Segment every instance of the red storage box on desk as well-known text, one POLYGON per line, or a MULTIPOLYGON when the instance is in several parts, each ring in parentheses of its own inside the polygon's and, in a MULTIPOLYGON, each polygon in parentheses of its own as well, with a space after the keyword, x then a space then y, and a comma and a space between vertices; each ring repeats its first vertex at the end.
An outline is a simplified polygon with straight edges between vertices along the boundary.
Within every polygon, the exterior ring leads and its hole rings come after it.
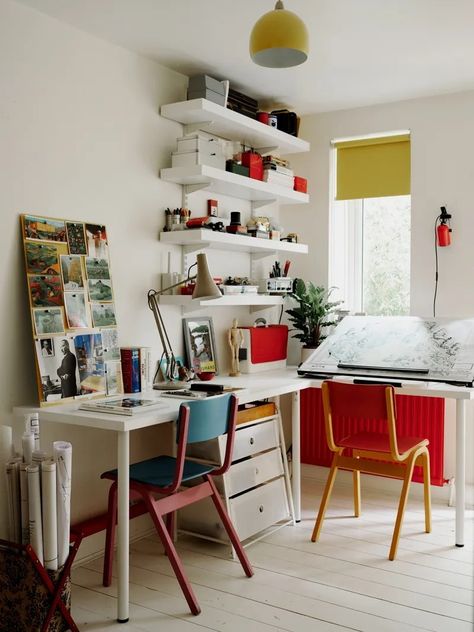
POLYGON ((240 366, 241 373, 250 373, 286 367, 288 332, 288 327, 285 325, 269 325, 267 326, 240 327, 243 337, 243 343, 239 352, 240 366))
POLYGON ((261 180, 263 179, 263 160, 261 155, 256 152, 251 151, 247 151, 242 153, 242 165, 249 168, 249 177, 254 179, 261 180))
POLYGON ((307 193, 307 179, 302 177, 296 176, 294 176, 294 190, 299 192, 306 193, 307 193))

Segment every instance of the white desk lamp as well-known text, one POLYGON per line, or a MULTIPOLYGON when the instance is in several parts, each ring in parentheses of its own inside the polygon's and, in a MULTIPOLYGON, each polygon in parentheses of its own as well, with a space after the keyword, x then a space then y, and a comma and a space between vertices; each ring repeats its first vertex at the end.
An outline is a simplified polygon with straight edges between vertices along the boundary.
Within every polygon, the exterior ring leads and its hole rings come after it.
POLYGON ((176 381, 172 378, 176 375, 177 363, 163 320, 159 307, 158 297, 165 292, 169 290, 184 284, 192 280, 196 281, 192 297, 193 301, 195 299, 207 300, 221 297, 222 295, 212 278, 208 267, 206 254, 202 253, 196 255, 197 261, 188 270, 187 278, 160 290, 148 290, 148 305, 153 313, 163 349, 162 353, 154 381, 153 388, 160 390, 164 389, 167 390, 177 389, 186 387, 186 383, 181 381, 176 381), (164 374, 165 380, 162 382, 155 382, 156 378, 163 359, 165 359, 167 364, 164 374), (191 277, 190 272, 194 266, 197 266, 197 271, 195 275, 191 277))

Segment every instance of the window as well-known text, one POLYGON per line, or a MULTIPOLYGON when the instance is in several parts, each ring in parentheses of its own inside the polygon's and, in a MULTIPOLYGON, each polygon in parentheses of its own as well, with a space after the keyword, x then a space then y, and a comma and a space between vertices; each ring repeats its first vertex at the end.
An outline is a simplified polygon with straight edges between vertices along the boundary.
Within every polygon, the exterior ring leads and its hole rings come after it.
POLYGON ((334 167, 336 195, 330 211, 330 236, 329 285, 336 288, 332 296, 345 302, 343 307, 354 312, 364 312, 370 315, 407 315, 410 308, 410 244, 411 198, 409 194, 409 136, 405 135, 364 139, 356 141, 335 142, 334 167))
POLYGON ((331 215, 330 272, 329 285, 338 288, 333 292, 333 297, 344 301, 344 308, 357 312, 364 312, 370 315, 408 315, 410 307, 410 233, 411 199, 408 195, 333 202, 331 215))

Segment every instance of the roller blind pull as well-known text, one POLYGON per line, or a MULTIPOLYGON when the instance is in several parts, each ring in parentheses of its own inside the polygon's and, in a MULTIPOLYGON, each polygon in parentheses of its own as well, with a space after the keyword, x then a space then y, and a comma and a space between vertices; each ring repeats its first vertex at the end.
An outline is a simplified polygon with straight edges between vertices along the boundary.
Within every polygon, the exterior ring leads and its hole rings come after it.
POLYGON ((403 195, 410 195, 410 134, 405 134, 398 135, 334 142, 337 151, 336 170, 336 200, 343 200, 403 195))

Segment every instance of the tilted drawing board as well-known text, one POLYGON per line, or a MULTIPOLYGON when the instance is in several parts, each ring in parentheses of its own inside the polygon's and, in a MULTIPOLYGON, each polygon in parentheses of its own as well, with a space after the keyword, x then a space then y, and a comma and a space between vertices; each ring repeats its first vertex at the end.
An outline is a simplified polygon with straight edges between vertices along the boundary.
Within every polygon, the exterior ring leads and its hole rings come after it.
POLYGON ((443 319, 412 317, 347 316, 337 326, 333 332, 298 369, 298 375, 318 377, 344 375, 361 377, 440 382, 473 387, 474 377, 474 319, 443 319))

